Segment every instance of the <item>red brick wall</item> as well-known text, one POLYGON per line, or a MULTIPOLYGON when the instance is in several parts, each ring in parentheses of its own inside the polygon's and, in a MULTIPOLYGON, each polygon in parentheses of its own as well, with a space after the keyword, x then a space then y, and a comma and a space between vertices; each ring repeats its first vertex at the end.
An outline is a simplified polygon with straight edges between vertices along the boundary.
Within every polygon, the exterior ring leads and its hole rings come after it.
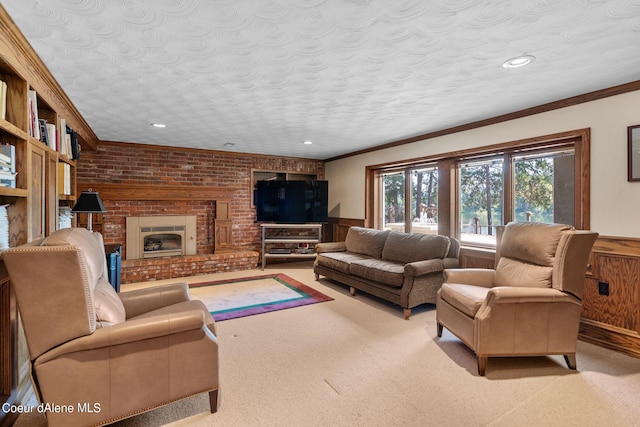
MULTIPOLYGON (((102 142, 96 151, 83 150, 77 165, 77 185, 90 187, 92 183, 132 183, 170 185, 232 187, 241 188, 234 193, 231 208, 233 223, 233 241, 236 250, 260 250, 260 228, 255 222, 255 209, 251 204, 251 170, 281 171, 317 174, 320 179, 324 178, 324 163, 318 160, 254 155, 194 149, 185 149, 141 144, 102 142)), ((125 243, 125 220, 127 216, 155 215, 159 214, 174 215, 197 215, 198 240, 197 247, 199 254, 212 253, 214 241, 213 220, 215 216, 215 203, 211 201, 117 201, 104 200, 108 212, 102 216, 102 232, 106 243, 125 243)))

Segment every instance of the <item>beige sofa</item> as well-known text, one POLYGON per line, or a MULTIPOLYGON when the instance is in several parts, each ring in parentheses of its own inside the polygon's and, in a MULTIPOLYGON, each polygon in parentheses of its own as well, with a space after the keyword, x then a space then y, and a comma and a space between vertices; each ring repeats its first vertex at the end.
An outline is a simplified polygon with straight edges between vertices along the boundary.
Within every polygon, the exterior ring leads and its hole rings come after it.
POLYGON ((459 242, 455 239, 444 236, 406 233, 357 227, 350 227, 344 242, 322 243, 316 245, 317 256, 314 265, 316 281, 322 275, 328 278, 350 286, 351 294, 355 295, 356 289, 399 305, 404 309, 405 319, 409 319, 412 308, 425 303, 435 304, 437 292, 443 282, 443 269, 458 267, 459 242))

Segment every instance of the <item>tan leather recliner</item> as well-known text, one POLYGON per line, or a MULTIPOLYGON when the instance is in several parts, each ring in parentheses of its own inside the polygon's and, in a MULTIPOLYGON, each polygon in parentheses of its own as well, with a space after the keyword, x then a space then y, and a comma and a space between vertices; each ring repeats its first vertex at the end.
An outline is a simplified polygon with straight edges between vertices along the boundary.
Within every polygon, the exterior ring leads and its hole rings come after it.
POLYGON ((160 286, 117 294, 106 278, 106 259, 101 235, 82 228, 58 230, 47 237, 2 253, 16 297, 29 351, 32 382, 39 402, 47 405, 47 421, 50 426, 82 426, 107 424, 199 393, 208 392, 211 412, 216 412, 218 396, 218 346, 213 318, 201 301, 191 300, 185 283, 160 286))
POLYGON ((444 326, 476 353, 479 374, 484 375, 488 357, 513 356, 563 355, 569 368, 576 369, 576 348, 586 270, 589 254, 599 233, 577 230, 567 225, 525 222, 514 222, 498 228, 495 269, 445 269, 445 282, 438 293, 436 317, 438 338, 442 336, 444 326))

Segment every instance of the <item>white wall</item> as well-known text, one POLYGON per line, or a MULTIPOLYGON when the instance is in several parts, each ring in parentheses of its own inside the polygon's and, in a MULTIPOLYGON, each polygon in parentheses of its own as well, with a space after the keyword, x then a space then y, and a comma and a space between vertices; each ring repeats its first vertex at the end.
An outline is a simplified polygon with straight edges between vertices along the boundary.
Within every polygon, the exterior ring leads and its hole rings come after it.
POLYGON ((367 166, 420 157, 463 149, 519 140, 544 135, 584 128, 591 128, 591 229, 608 236, 640 237, 640 182, 627 182, 627 127, 640 124, 640 91, 629 93, 472 130, 377 151, 326 163, 326 178, 330 182, 329 205, 330 216, 342 218, 364 219, 365 197, 365 170, 367 166))

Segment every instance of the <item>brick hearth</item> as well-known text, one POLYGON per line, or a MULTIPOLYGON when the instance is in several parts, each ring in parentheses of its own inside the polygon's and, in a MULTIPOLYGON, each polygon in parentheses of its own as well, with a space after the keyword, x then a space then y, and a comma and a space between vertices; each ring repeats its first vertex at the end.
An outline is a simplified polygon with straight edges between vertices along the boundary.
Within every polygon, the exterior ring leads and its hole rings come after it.
POLYGON ((199 275, 230 271, 234 271, 252 269, 257 267, 260 254, 255 251, 241 251, 225 253, 167 257, 147 259, 122 260, 122 266, 121 283, 129 283, 176 278, 194 275, 199 275))

